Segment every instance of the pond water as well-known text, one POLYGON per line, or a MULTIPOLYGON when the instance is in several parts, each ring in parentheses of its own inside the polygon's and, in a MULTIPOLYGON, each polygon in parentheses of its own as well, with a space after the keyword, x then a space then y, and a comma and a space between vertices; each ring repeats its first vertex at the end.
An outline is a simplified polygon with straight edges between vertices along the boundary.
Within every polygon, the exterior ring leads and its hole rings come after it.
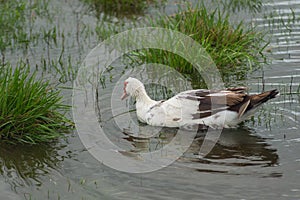
MULTIPOLYGON (((0 199, 159 199, 300 199, 300 133, 300 98, 299 94, 300 74, 300 2, 289 0, 274 0, 263 3, 262 12, 250 16, 242 12, 237 14, 253 24, 263 31, 267 31, 271 41, 267 48, 267 54, 272 63, 251 74, 243 84, 248 86, 251 93, 256 93, 274 88, 280 89, 281 96, 269 102, 257 113, 253 119, 247 122, 240 128, 232 130, 224 130, 217 144, 205 158, 199 158, 198 154, 204 138, 203 134, 198 134, 187 152, 171 165, 154 172, 137 174, 125 173, 110 168, 97 161, 86 149, 82 144, 76 131, 68 136, 66 140, 60 140, 52 144, 31 146, 23 145, 14 146, 1 144, 0 149, 0 199)), ((58 37, 57 41, 58 45, 47 45, 46 39, 40 42, 38 46, 31 45, 27 58, 33 63, 42 63, 50 57, 56 59, 62 55, 63 59, 79 64, 87 54, 97 43, 97 34, 90 36, 92 27, 97 26, 97 19, 90 15, 80 13, 85 8, 81 2, 73 1, 51 1, 49 14, 61 13, 50 20, 39 19, 38 23, 40 27, 56 30, 58 37)), ((147 139, 140 139, 124 133, 114 124, 110 110, 110 95, 119 77, 115 76, 111 80, 105 82, 105 88, 99 87, 99 104, 101 108, 99 117, 105 130, 110 133, 110 139, 131 152, 147 152, 160 147, 174 135, 174 131, 166 128, 164 137, 156 137, 151 140, 147 139)), ((63 70, 63 66, 56 65, 56 70, 41 67, 40 72, 51 78, 55 82, 61 81, 64 87, 72 85, 72 73, 67 70, 63 70), (64 73, 68 75, 61 78, 64 73)), ((172 13, 177 6, 171 0, 163 10, 168 13, 172 13)), ((71 102, 71 91, 64 88, 63 93, 67 102, 71 102)), ((11 53, 6 56, 6 60, 13 60, 17 58, 16 54, 11 53)), ((119 73, 117 67, 110 73, 119 73)), ((118 19, 113 19, 112 23, 118 23, 118 19)))

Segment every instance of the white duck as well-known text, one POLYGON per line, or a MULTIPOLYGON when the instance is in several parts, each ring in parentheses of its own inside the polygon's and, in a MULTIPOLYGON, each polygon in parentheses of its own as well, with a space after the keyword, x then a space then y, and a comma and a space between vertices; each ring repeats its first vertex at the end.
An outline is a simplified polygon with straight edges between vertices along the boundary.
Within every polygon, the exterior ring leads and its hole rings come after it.
POLYGON ((227 128, 234 127, 251 116, 261 104, 275 97, 278 93, 277 89, 255 95, 249 95, 245 94, 245 88, 232 88, 225 90, 213 91, 205 89, 200 89, 184 91, 165 101, 156 101, 151 99, 147 94, 144 85, 138 79, 129 77, 124 83, 124 93, 121 98, 122 100, 129 96, 136 98, 136 108, 137 116, 140 121, 148 124, 154 126, 195 128, 195 126, 203 128, 211 127, 212 128, 227 128), (211 105, 213 101, 215 105, 211 105))

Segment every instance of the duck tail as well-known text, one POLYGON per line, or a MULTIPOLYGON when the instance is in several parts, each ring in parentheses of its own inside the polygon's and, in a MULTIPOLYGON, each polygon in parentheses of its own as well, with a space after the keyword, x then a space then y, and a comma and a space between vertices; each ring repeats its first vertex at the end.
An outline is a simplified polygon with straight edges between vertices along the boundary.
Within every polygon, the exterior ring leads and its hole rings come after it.
POLYGON ((250 106, 252 107, 256 107, 262 104, 263 103, 267 102, 267 101, 276 97, 279 93, 280 92, 276 89, 273 90, 271 90, 266 92, 260 93, 262 94, 252 95, 250 97, 250 106))
POLYGON ((276 88, 273 90, 269 91, 261 93, 262 94, 257 94, 249 96, 247 101, 244 102, 242 106, 241 106, 239 110, 239 114, 238 116, 239 118, 243 116, 246 113, 251 110, 256 110, 254 109, 271 99, 275 98, 279 93, 276 88))

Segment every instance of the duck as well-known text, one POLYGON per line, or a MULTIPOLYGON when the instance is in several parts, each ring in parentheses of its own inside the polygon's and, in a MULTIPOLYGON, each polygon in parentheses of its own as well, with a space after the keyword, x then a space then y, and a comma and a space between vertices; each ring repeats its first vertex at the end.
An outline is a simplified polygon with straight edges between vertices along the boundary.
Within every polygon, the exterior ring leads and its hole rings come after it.
POLYGON ((274 98, 280 93, 275 89, 257 94, 249 95, 245 92, 247 88, 243 87, 228 88, 223 90, 219 90, 197 89, 184 91, 166 100, 157 101, 150 98, 146 92, 144 84, 139 80, 130 76, 124 82, 123 94, 121 97, 122 100, 131 97, 135 99, 136 112, 138 120, 143 123, 153 126, 168 127, 173 127, 189 129, 206 129, 210 127, 214 129, 233 128, 237 127, 242 122, 250 118, 257 110, 260 106, 269 100, 274 98))

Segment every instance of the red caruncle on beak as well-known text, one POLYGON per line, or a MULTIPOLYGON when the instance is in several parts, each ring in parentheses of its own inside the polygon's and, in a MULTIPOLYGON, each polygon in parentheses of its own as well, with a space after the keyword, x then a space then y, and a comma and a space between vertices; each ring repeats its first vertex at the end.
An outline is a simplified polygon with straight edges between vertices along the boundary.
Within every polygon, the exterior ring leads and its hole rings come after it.
POLYGON ((124 92, 122 96, 121 95, 121 100, 123 100, 127 97, 129 96, 126 91, 126 87, 128 83, 129 82, 124 82, 124 89, 123 87, 124 92))

